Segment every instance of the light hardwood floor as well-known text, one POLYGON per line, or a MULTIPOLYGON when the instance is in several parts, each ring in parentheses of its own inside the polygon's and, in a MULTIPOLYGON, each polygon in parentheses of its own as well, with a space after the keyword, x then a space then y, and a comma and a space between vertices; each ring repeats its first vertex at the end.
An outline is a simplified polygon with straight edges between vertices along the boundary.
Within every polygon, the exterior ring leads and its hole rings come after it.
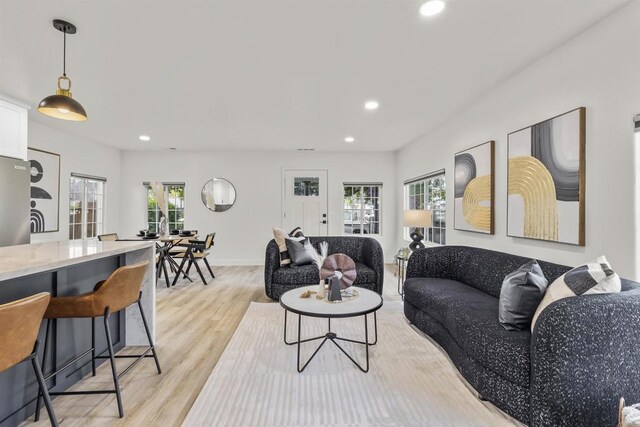
MULTIPOLYGON (((62 396, 54 399, 54 409, 61 426, 125 425, 130 426, 179 426, 185 417, 217 362, 251 302, 273 302, 264 293, 263 266, 238 266, 233 267, 214 267, 216 278, 205 286, 192 275, 194 283, 183 280, 170 290, 166 288, 162 280, 157 288, 157 347, 163 374, 157 375, 152 359, 143 361, 121 380, 121 385, 125 417, 119 420, 114 395, 72 396, 62 396)), ((77 384, 74 389, 96 389, 113 387, 108 363, 99 367, 96 378, 89 376, 77 384)), ((386 265, 384 296, 386 300, 399 300, 393 265, 386 265)), ((32 423, 33 417, 22 425, 47 426, 48 421, 44 410, 43 417, 39 423, 32 423)), ((135 354, 136 348, 127 348, 119 354, 135 354)), ((120 359, 117 366, 125 366, 129 361, 120 359)))

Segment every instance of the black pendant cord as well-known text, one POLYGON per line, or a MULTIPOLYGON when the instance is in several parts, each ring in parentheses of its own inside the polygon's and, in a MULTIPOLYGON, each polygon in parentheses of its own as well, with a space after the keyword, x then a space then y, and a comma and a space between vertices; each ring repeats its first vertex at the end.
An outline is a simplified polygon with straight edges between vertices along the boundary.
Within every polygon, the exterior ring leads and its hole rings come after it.
POLYGON ((67 31, 63 32, 63 76, 66 77, 66 32, 67 31))

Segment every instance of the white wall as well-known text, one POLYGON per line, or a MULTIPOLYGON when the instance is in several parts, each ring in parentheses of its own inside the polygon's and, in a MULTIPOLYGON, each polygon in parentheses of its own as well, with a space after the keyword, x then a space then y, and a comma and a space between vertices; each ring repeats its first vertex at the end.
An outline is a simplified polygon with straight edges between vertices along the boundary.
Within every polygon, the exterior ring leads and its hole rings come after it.
MULTIPOLYGON (((635 212, 636 187, 635 150, 632 117, 640 111, 640 2, 633 3, 606 19, 490 92, 425 136, 399 151, 397 158, 398 190, 403 180, 445 167, 448 187, 447 244, 461 244, 488 248, 571 265, 605 254, 614 267, 623 277, 638 278, 635 212), (586 247, 506 237, 506 180, 507 134, 511 132, 581 106, 587 107, 586 172, 586 247), (496 140, 495 203, 495 236, 453 230, 453 181, 454 153, 490 140, 496 140)), ((396 228, 400 230, 402 192, 398 191, 396 228)), ((398 245, 407 245, 399 235, 398 245)))
POLYGON ((382 235, 380 239, 386 258, 390 260, 395 252, 396 237, 395 222, 395 152, 365 153, 231 152, 139 152, 127 151, 122 153, 122 175, 120 227, 108 230, 124 235, 132 235, 145 225, 145 196, 142 185, 144 181, 185 182, 185 228, 197 229, 201 234, 216 231, 216 245, 214 251, 214 262, 219 265, 248 264, 263 264, 266 244, 272 237, 272 227, 281 227, 282 187, 282 168, 327 169, 329 185, 329 235, 342 235, 343 200, 342 183, 347 182, 383 182, 382 215, 382 235), (215 177, 225 178, 235 186, 237 193, 236 204, 226 212, 212 212, 203 205, 200 194, 203 185, 210 179, 215 177))
POLYGON ((120 198, 120 174, 121 152, 117 149, 63 132, 29 119, 28 146, 60 154, 60 198, 59 231, 55 232, 34 234, 31 235, 31 242, 36 243, 48 241, 68 240, 69 226, 69 179, 72 172, 107 178, 105 219, 107 229, 117 229, 120 198))

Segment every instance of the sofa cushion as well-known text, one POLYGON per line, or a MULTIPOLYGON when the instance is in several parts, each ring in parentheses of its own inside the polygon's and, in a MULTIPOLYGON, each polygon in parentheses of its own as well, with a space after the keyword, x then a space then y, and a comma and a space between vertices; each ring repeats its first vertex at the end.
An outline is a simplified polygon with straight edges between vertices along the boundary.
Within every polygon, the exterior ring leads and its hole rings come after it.
MULTIPOLYGON (((527 262, 529 258, 478 248, 455 246, 438 247, 438 251, 443 253, 438 256, 449 264, 443 269, 447 272, 445 278, 459 281, 499 298, 503 281, 506 275, 514 271, 527 262)), ((558 277, 571 269, 568 267, 543 261, 537 261, 550 284, 558 277)), ((412 270, 413 266, 409 265, 408 272, 412 270)), ((427 251, 427 248, 420 251, 427 251)))
POLYGON ((522 266, 517 270, 507 275, 502 285, 499 301, 499 321, 506 330, 523 330, 529 328, 534 314, 543 297, 547 287, 548 282, 536 260, 531 260, 522 266))
POLYGON ((273 282, 282 284, 299 285, 319 284, 320 281, 318 267, 314 264, 308 264, 308 265, 279 268, 274 271, 273 278, 273 282))
POLYGON ((356 279, 353 285, 357 286, 361 283, 371 283, 376 281, 376 275, 374 270, 362 263, 356 263, 356 279))
POLYGON ((498 299, 479 290, 454 280, 427 278, 410 278, 404 282, 404 296, 406 301, 434 318, 448 330, 457 344, 481 365, 508 380, 524 387, 529 387, 530 367, 530 347, 531 335, 529 331, 507 331, 498 322, 498 299))
POLYGON ((301 266, 310 264, 314 262, 313 253, 314 255, 315 250, 309 242, 307 238, 294 238, 286 237, 285 241, 288 253, 291 261, 291 266, 301 266))
POLYGON ((621 281, 619 275, 612 270, 610 265, 604 256, 600 256, 596 260, 574 268, 557 279, 549 286, 543 299, 537 308, 531 324, 532 331, 541 312, 552 303, 560 299, 581 295, 589 295, 607 293, 619 293, 621 290, 621 281))
MULTIPOLYGON (((317 266, 314 264, 308 264, 310 265, 288 267, 276 269, 273 275, 273 283, 295 285, 312 284, 316 284, 320 282, 319 274, 317 266)), ((363 283, 372 283, 376 282, 376 275, 374 270, 367 266, 361 263, 356 263, 356 271, 357 275, 354 284, 356 286, 363 283)))

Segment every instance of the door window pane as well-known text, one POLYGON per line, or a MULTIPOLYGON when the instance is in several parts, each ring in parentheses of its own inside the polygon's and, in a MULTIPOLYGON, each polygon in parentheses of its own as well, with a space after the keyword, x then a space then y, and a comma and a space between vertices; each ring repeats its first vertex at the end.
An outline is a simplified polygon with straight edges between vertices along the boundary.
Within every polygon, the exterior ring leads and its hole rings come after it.
POLYGON ((319 177, 294 177, 294 196, 319 196, 319 177))

